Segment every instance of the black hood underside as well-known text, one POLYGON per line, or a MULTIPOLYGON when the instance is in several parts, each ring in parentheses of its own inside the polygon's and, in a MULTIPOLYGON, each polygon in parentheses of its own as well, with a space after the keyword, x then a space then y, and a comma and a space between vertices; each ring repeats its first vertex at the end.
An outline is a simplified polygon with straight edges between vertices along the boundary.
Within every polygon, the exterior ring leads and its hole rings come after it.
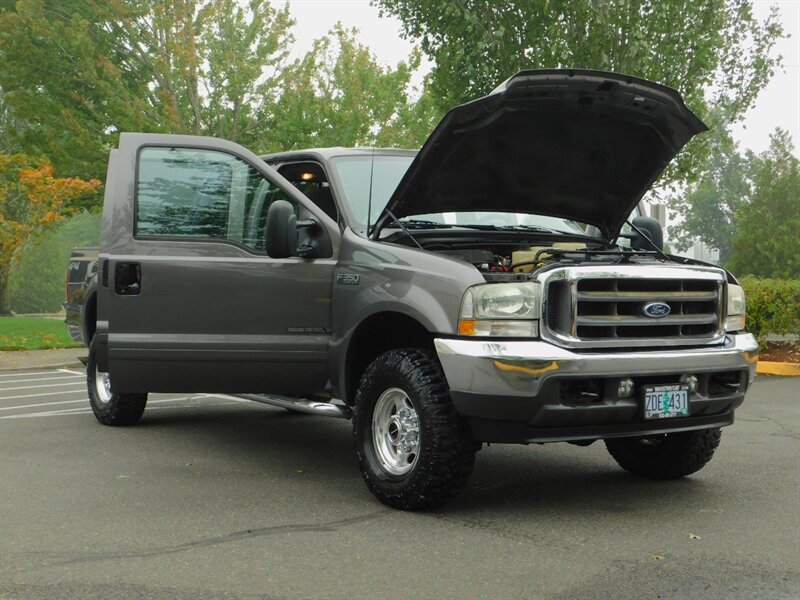
POLYGON ((607 236, 617 233, 627 217, 666 166, 694 135, 708 129, 684 104, 680 95, 674 90, 658 84, 620 74, 580 70, 521 71, 488 96, 452 109, 429 137, 386 206, 397 218, 435 212, 486 211, 532 213, 566 218, 597 226, 607 236))

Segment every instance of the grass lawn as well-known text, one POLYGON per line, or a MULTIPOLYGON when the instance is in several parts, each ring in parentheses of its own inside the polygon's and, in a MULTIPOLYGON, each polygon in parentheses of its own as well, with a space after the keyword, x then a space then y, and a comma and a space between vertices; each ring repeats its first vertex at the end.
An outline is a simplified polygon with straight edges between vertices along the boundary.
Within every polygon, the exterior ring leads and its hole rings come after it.
POLYGON ((32 350, 58 348, 80 347, 80 345, 72 340, 68 334, 63 320, 38 317, 24 317, 2 316, 0 320, 0 351, 17 350, 32 350))

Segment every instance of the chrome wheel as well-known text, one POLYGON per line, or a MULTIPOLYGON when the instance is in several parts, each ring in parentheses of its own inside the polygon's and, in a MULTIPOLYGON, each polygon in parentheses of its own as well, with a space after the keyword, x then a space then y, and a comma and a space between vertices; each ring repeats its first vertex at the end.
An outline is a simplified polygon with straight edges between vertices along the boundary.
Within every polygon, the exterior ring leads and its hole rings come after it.
POLYGON ((372 436, 376 457, 385 471, 393 475, 403 475, 412 470, 417 461, 419 448, 419 420, 417 412, 406 392, 399 388, 390 388, 382 393, 376 403, 372 420, 372 436))
POLYGON ((464 487, 472 470, 475 452, 479 447, 472 436, 468 422, 455 411, 444 376, 433 352, 411 348, 401 348, 387 351, 375 358, 362 375, 354 400, 353 415, 354 442, 360 469, 368 488, 378 500, 389 506, 405 510, 418 510, 439 506, 459 493, 464 487))
POLYGON ((95 379, 94 383, 95 387, 97 400, 102 404, 106 404, 111 400, 112 396, 110 385, 110 378, 107 372, 103 372, 95 371, 95 379))
POLYGON ((147 393, 127 393, 116 391, 112 394, 110 376, 108 372, 100 371, 98 366, 96 340, 90 346, 86 372, 86 379, 89 401, 95 417, 102 425, 117 426, 132 425, 139 421, 144 411, 147 400, 147 393))

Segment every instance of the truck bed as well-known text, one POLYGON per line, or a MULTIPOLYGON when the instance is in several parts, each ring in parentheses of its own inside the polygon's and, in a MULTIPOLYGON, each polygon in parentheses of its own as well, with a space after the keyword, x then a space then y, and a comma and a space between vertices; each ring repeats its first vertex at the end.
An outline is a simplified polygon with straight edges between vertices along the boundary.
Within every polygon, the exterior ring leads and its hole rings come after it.
POLYGON ((76 341, 81 342, 88 346, 90 340, 90 336, 85 326, 86 300, 92 290, 96 287, 97 267, 99 249, 95 247, 79 247, 72 250, 68 265, 65 289, 65 301, 64 306, 66 313, 66 323, 69 334, 76 341))

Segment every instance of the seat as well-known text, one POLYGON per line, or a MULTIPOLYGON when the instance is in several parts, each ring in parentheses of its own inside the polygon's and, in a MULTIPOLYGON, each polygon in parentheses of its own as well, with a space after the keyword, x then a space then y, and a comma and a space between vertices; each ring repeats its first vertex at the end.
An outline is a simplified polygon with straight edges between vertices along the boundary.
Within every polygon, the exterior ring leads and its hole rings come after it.
POLYGON ((338 221, 338 213, 332 194, 330 187, 316 187, 301 191, 316 205, 335 221, 338 221))

